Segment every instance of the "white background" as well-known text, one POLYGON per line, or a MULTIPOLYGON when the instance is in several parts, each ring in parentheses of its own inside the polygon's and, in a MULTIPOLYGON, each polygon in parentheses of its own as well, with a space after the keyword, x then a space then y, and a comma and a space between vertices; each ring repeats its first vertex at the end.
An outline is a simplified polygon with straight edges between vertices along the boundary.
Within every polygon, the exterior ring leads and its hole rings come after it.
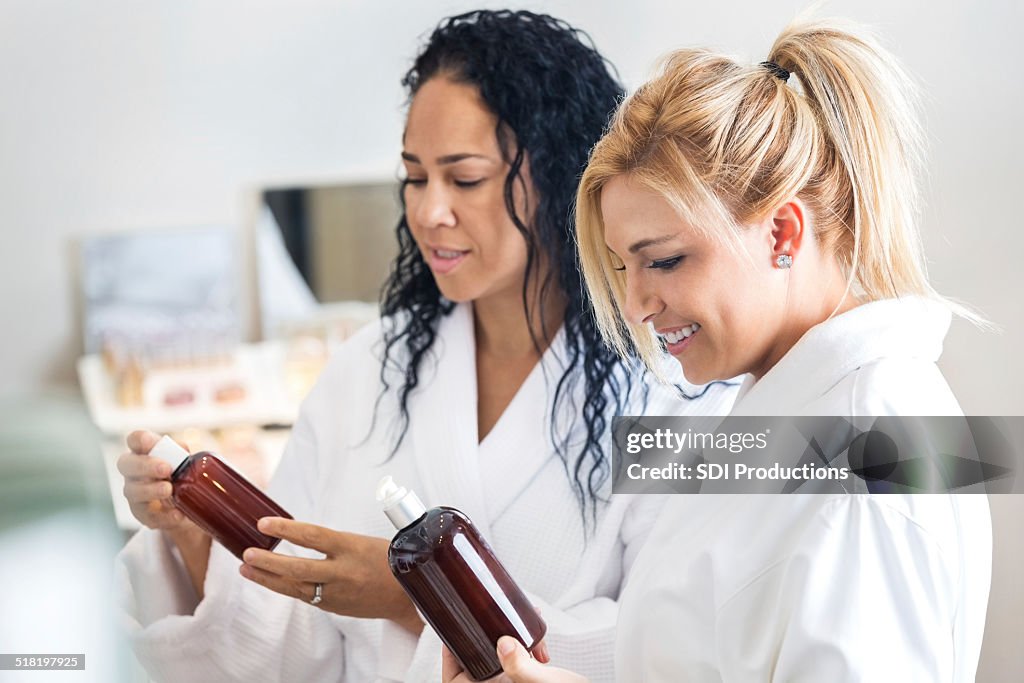
MULTIPOLYGON (((103 232, 224 224, 245 231, 252 188, 295 178, 378 179, 395 176, 405 100, 399 82, 424 34, 445 14, 491 3, 364 0, 255 2, 251 0, 4 0, 0 7, 0 310, 5 331, 0 344, 0 394, 37 391, 49 385, 73 383, 73 364, 82 347, 74 244, 83 235, 103 232)), ((924 226, 933 279, 939 291, 973 305, 1004 329, 994 335, 955 321, 941 366, 968 414, 1023 414, 1024 326, 1024 237, 1020 217, 1024 60, 1022 3, 1011 0, 976 2, 863 0, 827 3, 819 14, 845 16, 872 24, 926 87, 926 126, 931 146, 924 226)), ((675 46, 706 45, 761 62, 779 29, 806 3, 780 0, 735 3, 668 0, 512 3, 557 14, 588 31, 631 89, 644 79, 659 56, 675 46)), ((1014 636, 1023 606, 1019 589, 1003 588, 993 618, 1003 620, 988 641, 982 680, 1001 680, 1000 666, 1024 667, 1014 636)), ((997 543, 996 568, 1024 565, 1019 547, 997 543)), ((1020 528, 1021 505, 997 501, 995 508, 1020 528)))

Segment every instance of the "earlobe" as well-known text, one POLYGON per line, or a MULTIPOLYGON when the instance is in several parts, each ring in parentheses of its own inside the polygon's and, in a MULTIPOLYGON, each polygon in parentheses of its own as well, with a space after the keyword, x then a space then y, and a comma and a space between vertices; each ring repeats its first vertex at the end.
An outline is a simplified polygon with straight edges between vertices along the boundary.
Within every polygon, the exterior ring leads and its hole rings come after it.
POLYGON ((791 267, 801 248, 805 231, 805 217, 804 208, 801 202, 794 198, 776 208, 770 218, 772 226, 772 249, 775 266, 780 269, 787 269, 791 267))

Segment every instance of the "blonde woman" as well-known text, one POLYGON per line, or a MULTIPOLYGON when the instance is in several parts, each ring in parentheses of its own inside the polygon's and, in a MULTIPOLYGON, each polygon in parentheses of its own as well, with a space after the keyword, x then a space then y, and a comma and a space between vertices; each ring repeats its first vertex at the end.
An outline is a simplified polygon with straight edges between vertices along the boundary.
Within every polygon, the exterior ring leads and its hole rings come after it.
MULTIPOLYGON (((967 313, 939 297, 927 281, 916 222, 920 133, 909 80, 892 56, 861 31, 839 28, 836 23, 799 21, 781 33, 764 64, 746 64, 703 50, 680 50, 669 57, 662 72, 623 104, 604 138, 596 145, 578 191, 578 240, 584 274, 606 341, 622 352, 633 343, 653 366, 664 345, 693 383, 748 374, 733 414, 870 416, 959 414, 960 408, 936 365, 952 311, 967 313)), ((664 511, 633 567, 621 604, 616 654, 616 676, 623 681, 973 681, 985 620, 991 568, 991 533, 987 499, 982 495, 843 495, 675 496, 664 511)), ((576 681, 579 676, 532 661, 512 638, 503 638, 498 647, 508 675, 515 681, 576 681)), ((447 681, 458 678, 450 657, 447 681)))

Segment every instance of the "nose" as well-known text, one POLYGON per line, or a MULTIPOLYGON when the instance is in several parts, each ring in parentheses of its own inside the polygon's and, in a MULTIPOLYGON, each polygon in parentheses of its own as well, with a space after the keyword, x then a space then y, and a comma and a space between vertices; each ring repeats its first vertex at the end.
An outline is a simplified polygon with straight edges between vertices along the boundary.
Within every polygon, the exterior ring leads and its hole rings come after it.
POLYGON ((418 200, 414 209, 414 218, 419 225, 424 228, 453 227, 456 221, 450 194, 445 186, 438 182, 428 182, 419 193, 418 200))
POLYGON ((625 299, 622 305, 623 314, 627 321, 635 325, 641 325, 650 321, 665 309, 665 303, 649 285, 643 275, 626 275, 625 280, 625 299))

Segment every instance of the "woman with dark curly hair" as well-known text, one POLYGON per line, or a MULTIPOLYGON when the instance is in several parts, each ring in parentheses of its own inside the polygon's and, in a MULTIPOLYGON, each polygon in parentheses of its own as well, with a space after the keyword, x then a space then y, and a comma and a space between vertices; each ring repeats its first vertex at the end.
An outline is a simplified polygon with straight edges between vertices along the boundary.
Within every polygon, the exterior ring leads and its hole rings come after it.
POLYGON ((454 505, 469 514, 549 624, 545 645, 536 656, 609 680, 617 600, 625 574, 661 503, 653 497, 610 496, 608 441, 611 419, 615 414, 725 412, 734 392, 726 383, 681 395, 646 383, 602 342, 579 276, 571 208, 579 173, 622 93, 603 59, 579 32, 557 19, 527 12, 479 11, 442 21, 404 79, 411 97, 403 145, 403 216, 397 228, 400 250, 382 296, 382 321, 363 330, 340 348, 306 402, 269 493, 298 520, 262 519, 261 530, 289 541, 275 553, 249 548, 242 564, 164 505, 167 473, 148 453, 157 435, 136 431, 119 463, 136 516, 147 526, 121 554, 136 652, 154 677, 171 679, 322 680, 438 680, 441 648, 387 568, 386 547, 393 530, 372 499, 376 482, 386 473, 417 491, 428 505, 454 505))

